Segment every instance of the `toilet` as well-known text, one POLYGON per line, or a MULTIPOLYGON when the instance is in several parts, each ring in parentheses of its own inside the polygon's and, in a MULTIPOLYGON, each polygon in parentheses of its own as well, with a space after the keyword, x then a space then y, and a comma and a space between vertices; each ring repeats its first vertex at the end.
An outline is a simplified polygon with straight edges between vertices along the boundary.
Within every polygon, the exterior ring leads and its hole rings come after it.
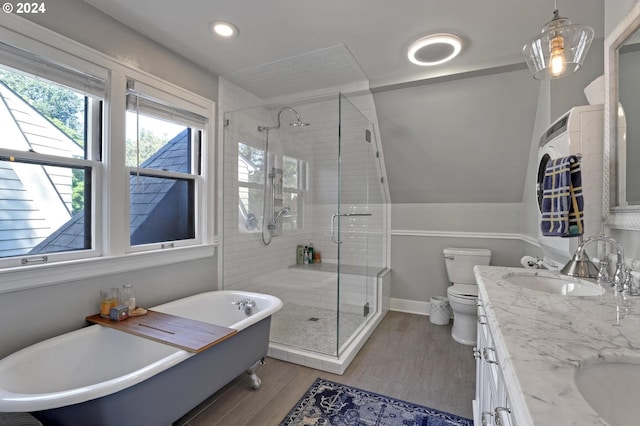
POLYGON ((477 309, 476 302, 478 294, 478 289, 473 270, 474 265, 489 265, 492 252, 488 249, 462 248, 445 248, 443 252, 449 281, 453 284, 447 288, 447 294, 450 306, 453 312, 454 320, 452 331, 452 338, 459 343, 467 345, 476 345, 477 309))

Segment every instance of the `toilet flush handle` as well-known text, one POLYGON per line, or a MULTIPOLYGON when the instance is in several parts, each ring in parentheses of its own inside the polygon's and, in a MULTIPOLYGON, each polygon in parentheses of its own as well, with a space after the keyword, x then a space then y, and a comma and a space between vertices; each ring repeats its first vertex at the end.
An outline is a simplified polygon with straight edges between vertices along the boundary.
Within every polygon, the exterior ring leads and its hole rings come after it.
POLYGON ((454 256, 452 255, 446 255, 444 256, 445 260, 454 260, 454 256))

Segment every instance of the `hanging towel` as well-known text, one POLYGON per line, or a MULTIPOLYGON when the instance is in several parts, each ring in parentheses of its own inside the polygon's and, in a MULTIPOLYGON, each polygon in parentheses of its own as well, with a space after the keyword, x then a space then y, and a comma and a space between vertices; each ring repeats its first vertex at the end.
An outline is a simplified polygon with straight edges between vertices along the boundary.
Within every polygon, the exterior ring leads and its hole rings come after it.
POLYGON ((541 225, 542 234, 546 236, 575 237, 583 234, 583 214, 584 202, 582 192, 580 164, 577 156, 573 155, 549 161, 546 168, 543 184, 542 214, 541 225))

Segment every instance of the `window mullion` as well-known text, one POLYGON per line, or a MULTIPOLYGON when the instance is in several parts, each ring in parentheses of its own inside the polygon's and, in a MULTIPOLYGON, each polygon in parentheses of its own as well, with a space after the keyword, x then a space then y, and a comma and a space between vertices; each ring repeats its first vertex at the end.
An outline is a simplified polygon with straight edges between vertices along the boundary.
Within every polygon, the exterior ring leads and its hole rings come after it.
POLYGON ((102 227, 105 231, 103 237, 103 246, 105 254, 112 255, 118 255, 125 254, 129 245, 129 179, 125 164, 126 151, 125 146, 126 124, 126 78, 123 74, 114 72, 112 75, 109 100, 105 109, 106 121, 111 124, 105 130, 104 159, 105 168, 104 185, 102 195, 103 207, 102 227))

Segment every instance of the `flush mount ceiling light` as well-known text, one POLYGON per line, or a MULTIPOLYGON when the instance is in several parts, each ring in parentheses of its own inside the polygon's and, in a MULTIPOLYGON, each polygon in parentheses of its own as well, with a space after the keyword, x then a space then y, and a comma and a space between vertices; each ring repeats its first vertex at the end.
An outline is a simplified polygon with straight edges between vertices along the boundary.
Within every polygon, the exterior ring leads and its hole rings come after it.
POLYGON ((594 36, 594 30, 587 25, 573 25, 569 19, 559 16, 556 2, 552 20, 545 25, 540 34, 524 45, 523 52, 527 64, 534 78, 538 80, 558 78, 568 74, 566 70, 572 73, 581 68, 594 36))
POLYGON ((408 57, 411 62, 417 65, 424 66, 432 66, 444 63, 451 60, 461 52, 461 39, 455 35, 446 33, 439 34, 434 34, 423 37, 411 44, 408 50, 408 57))
POLYGON ((218 20, 211 22, 210 27, 211 31, 215 34, 222 37, 227 38, 236 37, 239 32, 238 28, 234 25, 230 23, 225 21, 218 20))

